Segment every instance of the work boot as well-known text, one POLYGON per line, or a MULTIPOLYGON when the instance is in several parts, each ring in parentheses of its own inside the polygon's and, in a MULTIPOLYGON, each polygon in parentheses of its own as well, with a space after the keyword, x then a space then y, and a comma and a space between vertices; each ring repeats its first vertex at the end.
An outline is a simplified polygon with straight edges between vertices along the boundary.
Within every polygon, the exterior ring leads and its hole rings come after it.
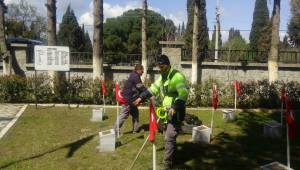
POLYGON ((139 133, 142 129, 142 126, 138 126, 138 128, 134 129, 133 130, 133 134, 139 133))
POLYGON ((171 163, 164 163, 166 162, 162 163, 158 166, 158 170, 171 170, 173 166, 172 165, 171 163))

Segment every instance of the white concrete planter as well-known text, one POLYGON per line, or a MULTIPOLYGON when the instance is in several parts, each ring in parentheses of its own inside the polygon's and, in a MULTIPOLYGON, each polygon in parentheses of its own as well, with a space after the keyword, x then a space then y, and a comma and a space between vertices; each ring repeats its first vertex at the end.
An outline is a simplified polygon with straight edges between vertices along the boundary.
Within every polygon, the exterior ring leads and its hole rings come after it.
POLYGON ((276 161, 262 166, 261 167, 260 166, 261 170, 293 170, 292 168, 288 168, 288 167, 276 161))
POLYGON ((99 108, 97 109, 93 109, 92 112, 92 116, 91 121, 96 122, 98 122, 103 121, 103 116, 104 112, 103 114, 104 109, 103 108, 99 108))
POLYGON ((265 137, 276 138, 280 138, 282 135, 282 129, 281 124, 277 122, 274 120, 267 122, 264 126, 264 135, 265 137))
POLYGON ((226 121, 232 121, 236 119, 235 111, 231 109, 224 109, 226 110, 222 110, 223 114, 223 119, 226 121))
POLYGON ((115 150, 116 138, 114 129, 109 129, 111 130, 107 130, 105 131, 99 132, 99 147, 98 147, 100 152, 110 152, 115 150))
POLYGON ((195 142, 199 142, 210 143, 211 129, 204 125, 202 125, 200 126, 194 127, 192 133, 192 141, 195 142))

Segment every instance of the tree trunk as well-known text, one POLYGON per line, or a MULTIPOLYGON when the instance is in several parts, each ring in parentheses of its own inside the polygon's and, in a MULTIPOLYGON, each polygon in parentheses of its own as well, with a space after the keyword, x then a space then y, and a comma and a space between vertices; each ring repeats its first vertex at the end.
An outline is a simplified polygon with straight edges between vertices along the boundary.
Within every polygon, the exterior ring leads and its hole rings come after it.
POLYGON ((193 29, 193 33, 192 50, 192 71, 191 82, 192 84, 196 84, 198 81, 198 67, 199 47, 198 39, 199 33, 199 7, 200 3, 199 0, 195 0, 194 5, 194 14, 193 29))
MULTIPOLYGON (((56 46, 56 26, 56 0, 47 0, 46 9, 47 7, 47 31, 48 35, 47 42, 48 46, 56 46)), ((58 77, 58 73, 59 72, 50 70, 49 72, 48 70, 48 74, 53 81, 52 83, 52 87, 54 87, 54 82, 57 77, 58 77)))
POLYGON ((5 29, 4 24, 5 26, 5 20, 4 13, 6 12, 7 8, 4 3, 3 0, 0 4, 0 52, 1 56, 3 59, 3 75, 11 75, 12 65, 12 58, 10 52, 9 50, 8 52, 5 36, 5 29))
POLYGON ((146 42, 147 38, 146 33, 146 25, 147 9, 147 0, 144 0, 143 3, 143 9, 142 26, 142 31, 141 29, 142 33, 142 64, 144 67, 144 74, 142 76, 142 81, 145 82, 147 78, 148 65, 147 56, 147 49, 146 42))
POLYGON ((220 24, 220 19, 219 21, 220 14, 219 10, 220 6, 220 4, 219 0, 217 0, 216 16, 216 27, 215 42, 215 62, 218 62, 218 58, 219 46, 219 40, 220 24))
POLYGON ((94 25, 93 44, 93 79, 100 79, 103 73, 103 0, 93 0, 93 4, 94 10, 93 8, 94 21, 94 25))
POLYGON ((271 45, 268 61, 269 80, 269 83, 271 83, 277 80, 278 78, 278 68, 279 42, 279 33, 280 15, 280 0, 274 0, 274 3, 272 17, 271 21, 272 23, 271 45))

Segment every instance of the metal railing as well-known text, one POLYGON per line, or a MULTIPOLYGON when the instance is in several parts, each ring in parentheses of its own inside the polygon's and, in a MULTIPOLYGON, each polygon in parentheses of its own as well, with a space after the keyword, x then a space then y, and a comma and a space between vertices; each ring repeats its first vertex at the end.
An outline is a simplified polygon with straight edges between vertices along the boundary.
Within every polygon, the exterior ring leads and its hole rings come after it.
MULTIPOLYGON (((132 66, 136 64, 141 63, 141 54, 126 54, 118 53, 120 54, 112 53, 104 53, 103 63, 111 66, 115 65, 116 66, 132 66)), ((79 52, 71 52, 70 55, 70 64, 79 65, 92 65, 93 58, 91 53, 83 52, 85 53, 79 52)), ((150 66, 154 64, 155 64, 155 59, 154 55, 148 55, 147 59, 150 66)))
MULTIPOLYGON (((136 64, 141 63, 141 54, 132 54, 114 53, 104 53, 103 62, 103 63, 108 65, 111 66, 132 66, 136 64)), ((92 65, 93 63, 93 56, 92 52, 70 52, 70 64, 73 65, 92 65)), ((151 66, 155 64, 155 55, 150 54, 149 53, 147 57, 149 65, 151 66)), ((30 64, 34 63, 34 57, 30 55, 29 59, 26 60, 28 64, 30 64)))
POLYGON ((294 51, 280 51, 279 54, 279 62, 286 63, 291 63, 295 64, 300 63, 300 52, 294 51))
MULTIPOLYGON (((259 63, 267 63, 269 54, 268 51, 263 51, 243 50, 218 50, 218 61, 223 62, 238 62, 259 63)), ((286 63, 300 63, 300 52, 294 51, 279 51, 279 62, 286 63)), ((210 50, 200 51, 199 54, 201 61, 215 61, 215 50, 213 49, 208 49, 210 50)), ((192 59, 192 55, 191 50, 183 49, 182 50, 182 61, 191 61, 192 59)))
MULTIPOLYGON (((239 50, 218 50, 218 61, 223 62, 236 62, 259 63, 267 63, 268 56, 268 52, 266 51, 239 50)), ((138 63, 141 63, 141 54, 134 54, 112 53, 104 53, 103 63, 112 66, 132 66, 138 63)), ((93 59, 92 52, 70 52, 70 64, 75 65, 92 65, 93 59)), ((294 51, 279 51, 279 62, 284 63, 291 64, 300 64, 300 52, 294 51)), ((214 57, 215 57, 215 49, 208 49, 210 50, 200 51, 199 55, 201 61, 211 62, 215 61, 214 57)), ((182 49, 181 61, 192 61, 192 55, 191 50, 182 49)), ((149 66, 155 66, 156 61, 156 57, 152 54, 148 54, 148 60, 149 66)), ((32 55, 30 59, 26 59, 28 63, 35 63, 32 55)), ((0 57, 0 64, 2 61, 0 57)))

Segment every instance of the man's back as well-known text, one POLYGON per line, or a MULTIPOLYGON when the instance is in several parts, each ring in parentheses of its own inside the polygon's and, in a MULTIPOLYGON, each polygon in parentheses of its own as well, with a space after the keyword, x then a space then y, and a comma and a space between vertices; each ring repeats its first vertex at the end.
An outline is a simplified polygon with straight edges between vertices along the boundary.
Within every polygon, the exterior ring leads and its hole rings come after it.
POLYGON ((143 85, 139 74, 134 71, 130 73, 128 78, 125 82, 123 90, 123 95, 127 103, 130 104, 139 97, 139 93, 145 89, 144 85, 143 85))

